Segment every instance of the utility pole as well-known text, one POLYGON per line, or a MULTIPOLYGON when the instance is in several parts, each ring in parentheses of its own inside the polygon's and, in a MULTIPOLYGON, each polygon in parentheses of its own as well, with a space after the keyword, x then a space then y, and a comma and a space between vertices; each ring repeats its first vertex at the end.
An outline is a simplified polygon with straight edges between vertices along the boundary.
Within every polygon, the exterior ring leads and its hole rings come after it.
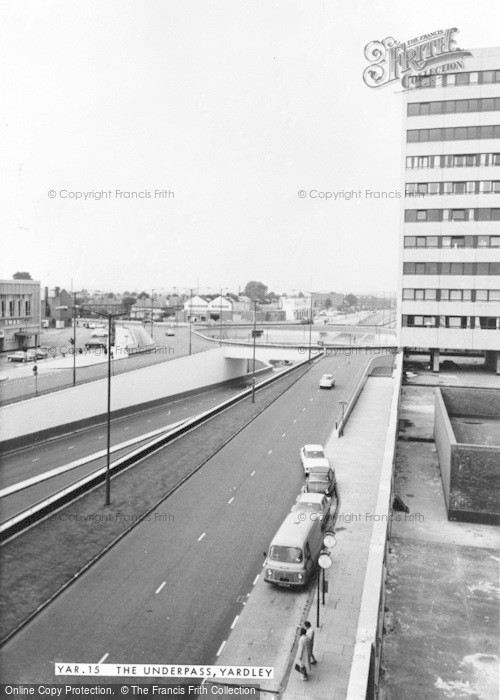
POLYGON ((192 353, 192 304, 193 294, 193 290, 191 287, 190 292, 190 305, 189 326, 189 355, 193 354, 192 353))
POLYGON ((309 336, 309 364, 311 361, 311 352, 312 336, 313 314, 313 293, 311 289, 311 296, 310 315, 309 336))
POLYGON ((151 299, 151 336, 153 339, 153 319, 154 299, 154 289, 152 290, 151 299))
POLYGON ((256 353, 256 320, 257 300, 254 300, 254 312, 253 337, 253 358, 252 381, 252 403, 255 403, 255 375, 256 353))

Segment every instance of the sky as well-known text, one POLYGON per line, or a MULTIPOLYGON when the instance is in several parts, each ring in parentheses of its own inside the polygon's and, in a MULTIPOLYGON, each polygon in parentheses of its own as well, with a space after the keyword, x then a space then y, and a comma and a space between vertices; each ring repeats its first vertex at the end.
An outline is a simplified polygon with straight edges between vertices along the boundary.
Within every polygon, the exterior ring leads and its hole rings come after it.
POLYGON ((386 0, 189 0, 4 0, 0 5, 1 173, 4 202, 0 215, 4 243, 0 264, 0 278, 9 280, 16 271, 27 271, 44 286, 112 291, 190 288, 239 290, 250 280, 263 281, 272 291, 302 290, 374 293, 397 289, 401 199, 367 197, 364 192, 402 192, 403 115, 400 84, 371 90, 362 80, 367 43, 391 36, 401 42, 440 29, 458 27, 457 41, 464 49, 498 46, 499 0, 421 0, 418 5, 386 0), (313 192, 362 191, 362 198, 325 200, 313 192))

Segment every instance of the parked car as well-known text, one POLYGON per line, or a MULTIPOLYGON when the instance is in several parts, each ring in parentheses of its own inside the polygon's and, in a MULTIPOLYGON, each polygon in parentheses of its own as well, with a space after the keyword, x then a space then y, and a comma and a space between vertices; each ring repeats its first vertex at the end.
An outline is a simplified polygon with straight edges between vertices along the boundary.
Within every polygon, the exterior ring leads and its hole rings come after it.
POLYGON ((317 466, 311 468, 304 486, 304 493, 310 493, 325 494, 332 497, 335 485, 335 473, 331 467, 321 467, 317 466))
POLYGON ((168 329, 165 334, 165 335, 170 337, 175 336, 175 333, 173 329, 168 329))
POLYGON ((320 445, 309 444, 301 448, 300 453, 300 457, 303 468, 306 475, 309 474, 310 469, 314 466, 330 467, 328 460, 325 455, 323 447, 320 445))
POLYGON ((308 517, 312 520, 319 519, 322 524, 322 528, 325 528, 330 514, 331 498, 325 494, 304 492, 299 495, 295 504, 292 508, 292 512, 298 513, 298 520, 304 519, 308 517))
POLYGON ((92 338, 107 337, 108 337, 108 331, 106 330, 96 329, 98 330, 94 330, 94 331, 91 335, 92 338))
POLYGON ((327 388, 329 389, 334 387, 335 385, 335 379, 333 375, 334 374, 324 374, 321 378, 319 383, 319 387, 322 388, 327 388))
POLYGON ((30 361, 36 361, 36 355, 34 350, 29 350, 27 351, 17 351, 7 356, 7 360, 11 362, 22 362, 24 363, 30 361))

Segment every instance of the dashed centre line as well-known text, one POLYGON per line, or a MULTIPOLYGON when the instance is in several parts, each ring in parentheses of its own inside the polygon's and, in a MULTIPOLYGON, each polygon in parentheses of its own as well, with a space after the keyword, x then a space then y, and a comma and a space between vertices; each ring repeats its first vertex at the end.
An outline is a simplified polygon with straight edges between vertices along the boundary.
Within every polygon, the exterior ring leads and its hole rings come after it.
POLYGON ((207 532, 203 532, 201 536, 198 539, 198 541, 200 541, 205 537, 206 533, 207 532))
POLYGON ((226 639, 221 645, 216 655, 218 658, 222 652, 222 651, 226 644, 226 639))
POLYGON ((108 658, 109 654, 110 653, 106 653, 98 662, 98 664, 104 663, 104 661, 108 658))
POLYGON ((257 582, 260 576, 260 574, 258 574, 255 578, 252 585, 255 585, 257 582))
POLYGON ((232 624, 231 625, 230 629, 234 629, 235 626, 239 618, 239 615, 237 615, 234 620, 232 624))
POLYGON ((228 501, 228 504, 231 504, 234 499, 234 497, 230 497, 232 498, 228 501))
POLYGON ((161 593, 160 592, 166 584, 165 580, 158 588, 155 592, 155 594, 161 593))
POLYGON ((35 458, 31 461, 34 462, 39 461, 40 458, 35 458))

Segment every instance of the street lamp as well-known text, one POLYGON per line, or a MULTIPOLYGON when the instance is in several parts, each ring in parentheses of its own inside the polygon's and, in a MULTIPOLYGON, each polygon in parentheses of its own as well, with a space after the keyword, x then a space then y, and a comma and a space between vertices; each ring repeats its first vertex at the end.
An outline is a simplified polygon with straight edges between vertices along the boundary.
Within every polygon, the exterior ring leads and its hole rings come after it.
POLYGON ((111 347, 113 336, 113 319, 123 316, 126 312, 116 313, 101 312, 93 309, 91 312, 108 319, 108 376, 107 399, 107 441, 106 466, 105 505, 110 505, 110 462, 111 440, 111 347))
POLYGON ((313 314, 313 300, 314 296, 312 291, 312 289, 310 293, 311 295, 310 316, 309 335, 309 356, 308 360, 310 364, 311 361, 311 352, 312 336, 313 314))
POLYGON ((257 335, 256 326, 256 320, 257 300, 254 300, 254 315, 253 334, 252 332, 253 338, 253 358, 252 381, 252 403, 255 403, 255 375, 256 353, 256 339, 257 335))
POLYGON ((193 292, 193 288, 190 288, 190 303, 189 324, 189 355, 193 354, 192 353, 192 308, 193 292))
POLYGON ((219 345, 222 346, 222 314, 223 290, 227 291, 227 288, 221 288, 220 293, 220 332, 219 345))
POLYGON ((67 310, 72 307, 73 315, 73 386, 76 386, 76 333, 77 325, 76 321, 77 317, 77 308, 76 300, 76 296, 79 292, 72 292, 73 296, 73 307, 63 306, 57 306, 56 309, 59 310, 67 310))

